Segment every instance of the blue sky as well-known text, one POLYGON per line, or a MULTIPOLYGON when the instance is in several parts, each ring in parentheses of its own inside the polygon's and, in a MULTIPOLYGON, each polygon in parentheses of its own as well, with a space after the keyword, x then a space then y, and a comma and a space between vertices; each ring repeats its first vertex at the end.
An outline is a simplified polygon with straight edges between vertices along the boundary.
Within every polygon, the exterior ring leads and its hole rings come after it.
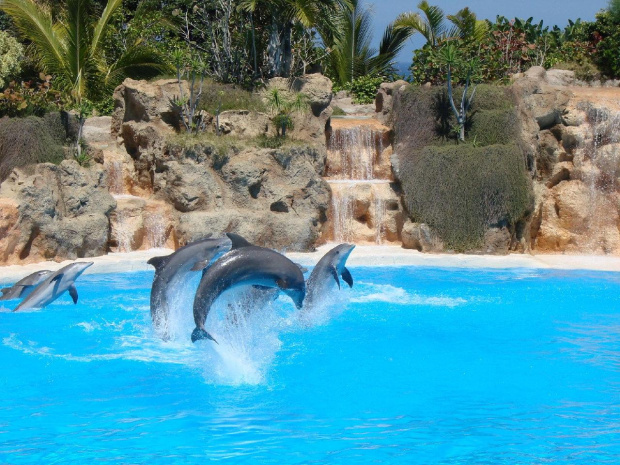
MULTIPOLYGON (((545 25, 556 25, 563 27, 568 23, 568 19, 594 20, 595 15, 598 11, 607 6, 607 0, 497 0, 493 1, 485 0, 442 0, 438 1, 428 0, 431 5, 438 5, 447 14, 452 14, 467 6, 476 13, 479 19, 494 19, 498 14, 510 18, 518 17, 525 18, 533 16, 536 21, 543 20, 545 25)), ((371 0, 366 3, 373 6, 375 31, 374 42, 377 47, 386 26, 402 12, 407 11, 418 11, 416 7, 420 0, 371 0)), ((399 56, 398 61, 410 63, 412 58, 412 51, 424 42, 418 37, 413 37, 399 56)))

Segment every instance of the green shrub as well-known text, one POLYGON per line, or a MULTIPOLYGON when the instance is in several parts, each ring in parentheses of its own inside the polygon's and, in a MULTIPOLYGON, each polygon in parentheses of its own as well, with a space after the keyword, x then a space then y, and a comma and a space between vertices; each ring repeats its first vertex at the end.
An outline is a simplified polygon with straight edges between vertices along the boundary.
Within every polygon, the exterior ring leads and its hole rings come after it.
POLYGON ((198 110, 204 110, 211 114, 216 114, 218 107, 220 112, 230 110, 246 110, 260 112, 266 112, 266 106, 259 94, 248 91, 238 86, 229 84, 223 84, 210 81, 205 81, 200 101, 197 107, 198 110))
POLYGON ((3 89, 11 79, 17 76, 21 69, 21 64, 24 58, 24 48, 17 40, 6 32, 7 31, 0 30, 0 89, 3 89))
POLYGON ((63 145, 67 136, 66 130, 61 117, 57 112, 42 118, 32 116, 24 118, 11 118, 5 117, 0 120, 0 182, 4 180, 14 168, 31 164, 44 162, 59 163, 64 159, 64 152, 63 145))
POLYGON ((288 140, 280 136, 271 136, 273 137, 263 135, 258 137, 256 142, 259 147, 263 148, 276 149, 281 147, 288 140))
MULTIPOLYGON (((455 143, 454 129, 457 124, 450 106, 445 87, 408 86, 404 93, 398 93, 394 102, 395 114, 399 115, 395 122, 396 144, 406 144, 407 148, 412 150, 430 145, 450 144, 455 143)), ((508 87, 482 84, 477 86, 469 120, 466 126, 467 137, 470 141, 475 137, 478 146, 500 143, 510 143, 516 137, 517 121, 512 98, 508 87), (493 118, 501 118, 499 122, 493 118)), ((462 95, 463 87, 455 87, 454 92, 455 101, 459 101, 462 95)))
POLYGON ((490 110, 477 112, 472 116, 468 136, 468 140, 477 146, 483 146, 501 144, 509 144, 514 142, 518 134, 519 123, 515 108, 503 110, 490 110))
POLYGON ((461 144, 445 146, 430 146, 411 154, 406 163, 401 162, 400 174, 406 205, 415 221, 427 223, 434 228, 449 248, 459 251, 466 251, 479 247, 482 243, 485 230, 490 226, 501 226, 513 224, 531 209, 532 203, 531 187, 521 151, 517 145, 493 145, 481 148, 461 144))

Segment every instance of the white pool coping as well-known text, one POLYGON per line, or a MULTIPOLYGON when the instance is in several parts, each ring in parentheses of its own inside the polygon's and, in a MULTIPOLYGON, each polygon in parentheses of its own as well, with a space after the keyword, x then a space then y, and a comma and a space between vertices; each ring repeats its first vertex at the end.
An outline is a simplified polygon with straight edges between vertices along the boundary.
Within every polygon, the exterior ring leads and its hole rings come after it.
MULTIPOLYGON (((491 268, 496 269, 511 268, 558 269, 573 270, 620 271, 620 257, 593 255, 512 254, 503 256, 489 255, 445 254, 431 254, 405 249, 395 246, 357 246, 352 253, 347 262, 350 267, 379 266, 413 266, 451 268, 491 268)), ((87 270, 85 274, 152 270, 151 266, 146 263, 149 258, 173 253, 172 249, 152 249, 152 250, 123 253, 112 253, 105 256, 81 259, 76 261, 93 261, 94 265, 87 270)), ((68 260, 63 262, 48 261, 21 265, 0 266, 0 282, 10 282, 38 270, 45 269, 56 270, 72 262, 68 260)), ((325 244, 312 253, 287 253, 288 257, 305 266, 312 266, 335 244, 325 244)))

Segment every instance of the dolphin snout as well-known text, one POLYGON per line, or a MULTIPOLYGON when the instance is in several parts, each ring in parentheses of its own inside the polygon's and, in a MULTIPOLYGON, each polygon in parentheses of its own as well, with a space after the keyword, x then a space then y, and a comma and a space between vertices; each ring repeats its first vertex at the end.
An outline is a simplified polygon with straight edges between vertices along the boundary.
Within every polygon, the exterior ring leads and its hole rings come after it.
POLYGON ((303 303, 305 296, 305 290, 284 290, 284 291, 293 301, 298 309, 302 309, 303 303))

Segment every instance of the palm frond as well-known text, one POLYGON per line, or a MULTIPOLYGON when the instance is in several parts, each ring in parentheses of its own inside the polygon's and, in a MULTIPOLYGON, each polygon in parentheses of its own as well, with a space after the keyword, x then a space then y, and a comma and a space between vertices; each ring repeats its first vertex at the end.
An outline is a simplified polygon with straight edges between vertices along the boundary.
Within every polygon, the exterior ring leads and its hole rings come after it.
POLYGON ((90 50, 90 54, 94 54, 99 47, 100 41, 104 31, 110 20, 115 11, 122 5, 122 0, 108 0, 107 4, 98 21, 94 29, 92 39, 90 50))

